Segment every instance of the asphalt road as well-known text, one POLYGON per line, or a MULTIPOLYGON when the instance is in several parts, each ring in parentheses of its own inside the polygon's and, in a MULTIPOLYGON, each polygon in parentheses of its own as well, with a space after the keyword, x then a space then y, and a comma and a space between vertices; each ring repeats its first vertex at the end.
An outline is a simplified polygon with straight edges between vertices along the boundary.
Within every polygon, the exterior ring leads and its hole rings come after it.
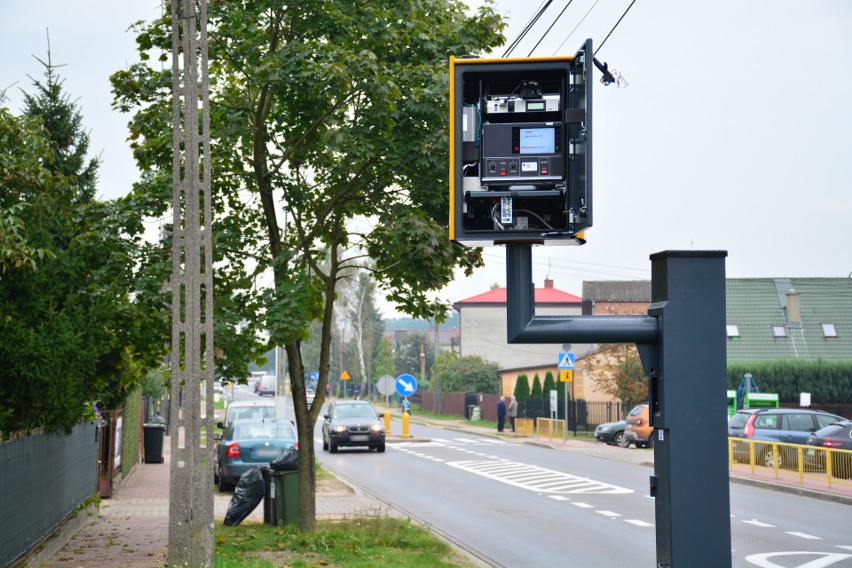
MULTIPOLYGON (((350 448, 333 455, 321 451, 321 442, 317 442, 318 458, 327 468, 385 500, 479 558, 485 565, 510 567, 609 568, 616 566, 655 566, 656 554, 654 503, 648 492, 651 468, 461 432, 412 424, 412 436, 432 439, 430 443, 390 443, 385 455, 350 448)), ((733 560, 734 567, 791 568, 852 568, 852 534, 849 530, 849 506, 745 486, 731 485, 733 560)), ((701 511, 695 511, 695 523, 701 523, 701 511)))

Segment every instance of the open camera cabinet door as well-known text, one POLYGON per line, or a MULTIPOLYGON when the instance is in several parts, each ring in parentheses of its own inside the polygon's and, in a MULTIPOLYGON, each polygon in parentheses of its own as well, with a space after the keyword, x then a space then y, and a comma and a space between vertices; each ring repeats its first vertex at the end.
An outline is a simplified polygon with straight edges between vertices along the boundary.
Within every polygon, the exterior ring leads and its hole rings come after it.
POLYGON ((450 57, 450 239, 467 246, 489 246, 514 243, 533 244, 577 245, 586 243, 584 232, 592 225, 592 43, 589 38, 574 56, 492 59, 450 57))

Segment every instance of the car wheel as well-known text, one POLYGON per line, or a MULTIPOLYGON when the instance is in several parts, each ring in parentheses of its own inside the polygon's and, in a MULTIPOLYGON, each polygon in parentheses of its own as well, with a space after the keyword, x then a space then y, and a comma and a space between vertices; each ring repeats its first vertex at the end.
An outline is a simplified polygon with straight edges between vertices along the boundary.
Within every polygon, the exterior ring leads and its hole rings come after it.
POLYGON ((329 449, 330 453, 334 453, 333 454, 338 452, 338 447, 336 443, 330 441, 329 444, 329 449))
POLYGON ((232 491, 236 488, 234 485, 226 481, 222 474, 220 470, 218 477, 218 485, 220 492, 227 492, 232 491))
POLYGON ((626 437, 623 431, 616 433, 613 437, 613 444, 617 446, 622 448, 626 448, 630 446, 630 441, 626 437))
POLYGON ((379 453, 384 453, 385 451, 385 443, 379 444, 381 445, 376 446, 376 451, 379 453))
POLYGON ((323 438, 322 449, 322 450, 327 451, 329 450, 329 445, 327 441, 323 438))
POLYGON ((776 458, 777 460, 777 467, 778 469, 782 468, 783 464, 782 456, 780 452, 776 452, 770 447, 763 452, 761 459, 761 461, 765 467, 770 468, 776 468, 776 458))

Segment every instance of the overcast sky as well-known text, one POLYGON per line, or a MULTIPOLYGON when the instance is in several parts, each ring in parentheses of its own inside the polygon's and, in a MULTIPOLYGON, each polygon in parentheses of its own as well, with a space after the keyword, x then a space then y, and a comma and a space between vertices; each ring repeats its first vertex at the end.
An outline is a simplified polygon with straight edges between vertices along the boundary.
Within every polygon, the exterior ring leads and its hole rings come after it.
MULTIPOLYGON (((534 249, 534 277, 537 287, 550 275, 557 288, 580 296, 584 280, 650 278, 650 254, 664 250, 728 250, 727 277, 848 277, 852 271, 852 60, 852 3, 847 0, 717 0, 701 3, 672 0, 638 0, 596 55, 628 80, 627 89, 596 84, 594 91, 594 224, 583 247, 550 247, 534 249)), ((134 20, 154 18, 160 14, 159 0, 114 3, 104 0, 0 0, 0 90, 7 89, 8 105, 17 110, 20 103, 19 87, 32 88, 28 75, 41 79, 42 68, 32 56, 46 58, 48 28, 54 64, 61 64, 66 90, 79 104, 92 137, 91 150, 102 157, 100 195, 108 198, 126 193, 137 176, 125 139, 127 117, 111 109, 108 75, 136 61, 133 36, 125 31, 134 20)), ((574 0, 531 55, 572 55, 587 37, 598 48, 632 0, 574 0)), ((453 302, 487 291, 491 283, 506 285, 504 248, 485 249, 486 266, 469 279, 459 279, 439 296, 453 302)), ((498 10, 510 16, 509 40, 514 39, 543 2, 500 0, 498 10)), ((526 56, 569 1, 554 1, 512 56, 526 56)))

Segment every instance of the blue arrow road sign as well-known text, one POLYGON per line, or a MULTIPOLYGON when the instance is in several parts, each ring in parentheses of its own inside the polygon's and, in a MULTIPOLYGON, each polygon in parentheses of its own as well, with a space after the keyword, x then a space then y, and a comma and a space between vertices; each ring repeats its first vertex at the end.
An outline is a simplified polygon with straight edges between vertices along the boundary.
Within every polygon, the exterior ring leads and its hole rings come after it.
POLYGON ((558 361, 558 369, 575 369, 575 354, 572 352, 563 352, 559 354, 558 361))
POLYGON ((404 397, 411 396, 417 389, 417 382, 415 377, 409 374, 401 374, 396 381, 396 391, 399 395, 404 397))

